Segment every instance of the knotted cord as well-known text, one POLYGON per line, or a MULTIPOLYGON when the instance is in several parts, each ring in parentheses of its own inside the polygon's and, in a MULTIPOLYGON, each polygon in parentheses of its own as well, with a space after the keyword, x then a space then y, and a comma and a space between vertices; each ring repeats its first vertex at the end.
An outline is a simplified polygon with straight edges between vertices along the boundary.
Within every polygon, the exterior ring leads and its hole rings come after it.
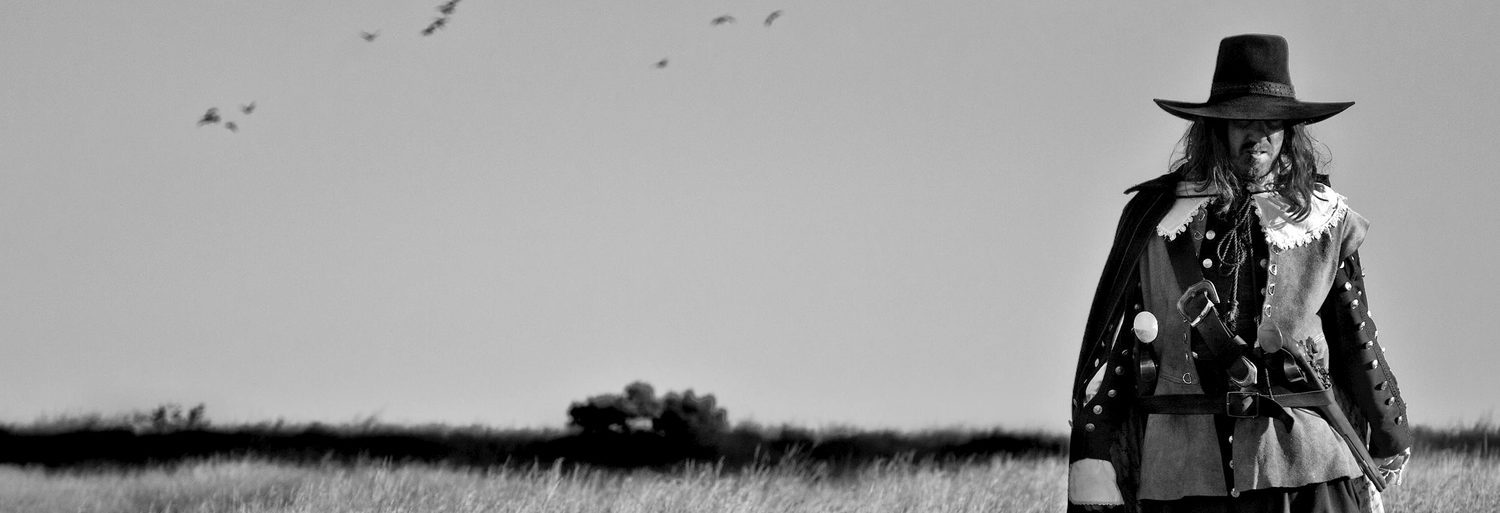
POLYGON ((1251 261, 1253 246, 1252 200, 1247 195, 1239 198, 1237 207, 1233 208, 1227 219, 1231 228, 1221 239, 1216 249, 1217 256, 1226 268, 1222 273, 1230 278, 1230 290, 1227 297, 1228 308, 1221 313, 1221 319, 1232 334, 1237 329, 1239 298, 1239 289, 1242 271, 1246 262, 1251 261))

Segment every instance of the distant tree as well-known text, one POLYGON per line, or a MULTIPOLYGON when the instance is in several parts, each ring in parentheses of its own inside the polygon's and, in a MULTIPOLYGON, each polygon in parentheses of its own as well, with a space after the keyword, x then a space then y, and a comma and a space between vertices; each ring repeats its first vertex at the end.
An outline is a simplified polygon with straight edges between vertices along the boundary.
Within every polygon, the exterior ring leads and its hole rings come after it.
POLYGON ((633 416, 653 419, 661 415, 663 410, 663 404, 656 396, 653 386, 643 381, 635 381, 625 387, 625 394, 623 400, 626 411, 633 416))
POLYGON ((180 404, 172 403, 166 403, 147 411, 138 411, 129 416, 129 422, 134 431, 163 433, 184 430, 194 430, 207 428, 209 424, 206 414, 206 406, 201 403, 184 412, 183 408, 180 404))
POLYGON ((703 443, 727 431, 729 426, 726 409, 717 406, 715 397, 711 394, 698 396, 690 389, 682 393, 672 392, 667 393, 662 400, 663 410, 653 423, 653 430, 669 438, 703 443))
POLYGON ((570 425, 579 428, 586 433, 600 433, 609 432, 626 433, 649 430, 653 420, 660 415, 663 407, 661 402, 656 398, 654 388, 649 384, 642 381, 636 381, 626 386, 623 394, 603 394, 590 397, 584 401, 572 403, 569 408, 570 425))
POLYGON ((572 403, 568 411, 571 426, 577 427, 587 434, 612 432, 619 433, 651 432, 672 440, 702 442, 728 430, 727 411, 716 404, 713 394, 697 395, 692 389, 681 393, 671 391, 659 399, 651 385, 642 381, 637 381, 625 386, 623 394, 607 394, 592 396, 584 401, 572 403))
POLYGON ((187 421, 187 426, 191 429, 200 429, 208 426, 208 422, 206 415, 206 405, 201 402, 189 410, 187 421))
POLYGON ((622 432, 629 430, 628 417, 618 405, 617 401, 612 401, 609 395, 592 396, 583 402, 573 402, 568 411, 570 425, 579 428, 585 433, 595 433, 615 431, 622 432))

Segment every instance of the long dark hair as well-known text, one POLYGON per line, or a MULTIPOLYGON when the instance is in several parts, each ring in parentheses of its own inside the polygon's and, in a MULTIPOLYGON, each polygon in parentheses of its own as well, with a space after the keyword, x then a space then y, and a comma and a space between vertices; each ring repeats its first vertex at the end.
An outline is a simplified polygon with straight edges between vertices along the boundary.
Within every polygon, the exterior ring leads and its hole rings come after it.
MULTIPOLYGON (((1191 123, 1179 142, 1180 152, 1171 167, 1187 180, 1205 182, 1203 191, 1217 185, 1219 210, 1224 214, 1237 203, 1245 193, 1248 180, 1234 171, 1233 162, 1234 152, 1226 146, 1226 120, 1206 118, 1191 123)), ((1320 166, 1328 163, 1326 151, 1320 151, 1321 145, 1307 133, 1305 123, 1289 121, 1283 123, 1284 137, 1280 155, 1272 167, 1276 171, 1275 186, 1278 192, 1290 205, 1288 213, 1296 222, 1305 219, 1310 210, 1310 204, 1320 166)))

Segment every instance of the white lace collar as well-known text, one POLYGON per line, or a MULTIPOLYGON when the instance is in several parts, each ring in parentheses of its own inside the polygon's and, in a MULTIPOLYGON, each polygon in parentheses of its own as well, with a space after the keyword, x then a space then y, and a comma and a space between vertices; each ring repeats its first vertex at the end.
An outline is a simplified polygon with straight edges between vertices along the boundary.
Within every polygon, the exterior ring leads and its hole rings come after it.
MULTIPOLYGON (((1258 194, 1254 196, 1254 209, 1259 219, 1268 244, 1280 250, 1294 248, 1310 242, 1327 233, 1343 219, 1348 208, 1344 197, 1323 184, 1317 184, 1311 198, 1309 214, 1301 221, 1293 221, 1287 211, 1288 203, 1278 194, 1258 194)), ((1157 234, 1170 240, 1187 229, 1188 224, 1204 212, 1205 208, 1214 197, 1216 189, 1212 186, 1200 191, 1201 182, 1180 182, 1177 188, 1177 200, 1159 223, 1156 230, 1157 234)))

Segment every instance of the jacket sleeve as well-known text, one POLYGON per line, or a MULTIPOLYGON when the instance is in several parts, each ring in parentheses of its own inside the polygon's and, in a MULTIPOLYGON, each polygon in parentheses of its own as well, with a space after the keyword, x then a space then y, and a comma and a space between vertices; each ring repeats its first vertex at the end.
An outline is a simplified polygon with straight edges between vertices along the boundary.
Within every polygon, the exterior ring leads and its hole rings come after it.
POLYGON ((1133 511, 1134 494, 1139 481, 1139 436, 1142 423, 1132 405, 1137 393, 1136 343, 1131 327, 1132 306, 1140 303, 1138 288, 1133 286, 1122 311, 1111 317, 1102 339, 1084 367, 1092 371, 1089 375, 1081 376, 1072 401, 1069 478, 1068 487, 1069 511, 1133 511))
POLYGON ((1377 340, 1378 330, 1369 313, 1369 299, 1364 283, 1364 273, 1357 250, 1351 249, 1340 262, 1332 289, 1320 311, 1329 347, 1329 371, 1336 387, 1350 402, 1346 407, 1356 410, 1350 420, 1364 418, 1366 425, 1356 425, 1356 429, 1368 429, 1368 446, 1371 456, 1378 459, 1394 456, 1411 446, 1411 435, 1405 404, 1395 377, 1377 340))
POLYGON ((1072 402, 1073 459, 1090 458, 1111 460, 1111 446, 1117 442, 1118 425, 1128 416, 1130 407, 1136 395, 1137 370, 1134 335, 1131 329, 1130 305, 1140 305, 1139 287, 1132 287, 1126 306, 1109 320, 1104 337, 1099 342, 1096 350, 1091 352, 1092 360, 1083 364, 1090 372, 1086 375, 1081 375, 1072 402))

